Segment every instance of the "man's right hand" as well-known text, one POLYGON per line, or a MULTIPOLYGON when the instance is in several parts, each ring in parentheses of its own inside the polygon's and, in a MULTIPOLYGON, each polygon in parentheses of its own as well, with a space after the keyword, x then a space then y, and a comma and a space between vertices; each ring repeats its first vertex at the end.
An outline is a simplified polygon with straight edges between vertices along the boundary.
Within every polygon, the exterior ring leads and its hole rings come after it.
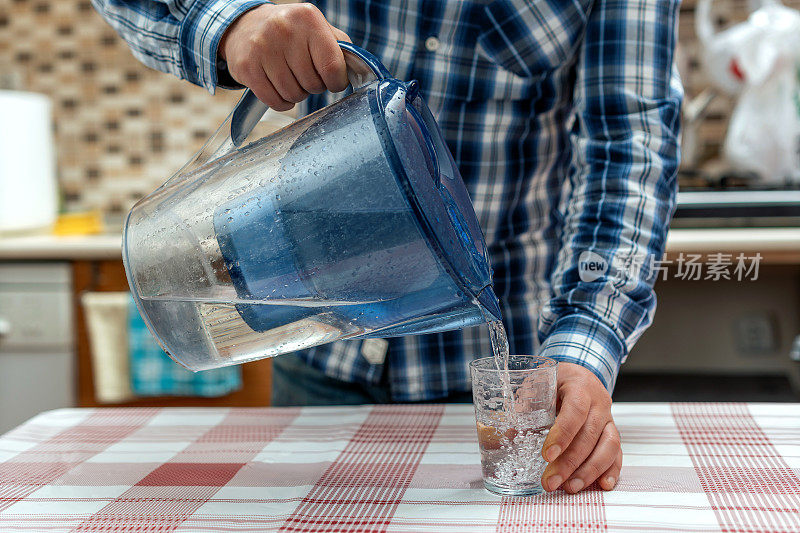
POLYGON ((251 89, 260 100, 275 110, 284 111, 292 108, 295 103, 303 101, 310 94, 319 94, 326 90, 337 92, 344 90, 348 84, 345 60, 337 40, 350 41, 349 37, 342 31, 329 24, 322 13, 313 5, 307 3, 278 5, 266 4, 248 11, 235 20, 226 31, 221 40, 218 55, 227 62, 229 72, 235 80, 251 89))

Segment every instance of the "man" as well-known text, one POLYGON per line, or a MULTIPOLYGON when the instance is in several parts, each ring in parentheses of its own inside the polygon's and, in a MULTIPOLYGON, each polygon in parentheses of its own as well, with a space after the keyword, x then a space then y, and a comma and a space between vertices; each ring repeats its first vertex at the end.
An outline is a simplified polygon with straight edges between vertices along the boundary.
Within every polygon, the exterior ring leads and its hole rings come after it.
MULTIPOLYGON (((543 478, 544 489, 578 492, 596 480, 605 491, 615 487, 622 461, 619 436, 611 415, 611 393, 621 362, 652 319, 655 306, 651 263, 662 254, 675 197, 681 88, 672 65, 679 0, 318 0, 315 4, 270 5, 261 0, 147 0, 126 2, 95 0, 96 5, 144 63, 208 88, 246 86, 273 109, 285 110, 302 101, 309 111, 324 106, 322 91, 341 91, 347 84, 344 60, 335 40, 350 40, 376 54, 398 79, 417 79, 426 100, 438 120, 471 195, 490 250, 495 285, 514 354, 537 353, 560 360, 558 375, 558 416, 542 451, 549 464, 543 478)), ((275 403, 319 403, 462 400, 469 389, 468 361, 489 351, 484 327, 443 334, 392 339, 387 348, 378 342, 349 340, 274 359, 275 403)))

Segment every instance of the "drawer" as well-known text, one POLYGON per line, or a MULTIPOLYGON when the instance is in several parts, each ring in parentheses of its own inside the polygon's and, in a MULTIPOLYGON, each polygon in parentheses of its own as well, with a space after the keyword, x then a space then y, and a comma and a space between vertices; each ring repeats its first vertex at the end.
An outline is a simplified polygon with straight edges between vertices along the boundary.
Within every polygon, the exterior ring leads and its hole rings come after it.
POLYGON ((31 263, 13 262, 0 263, 0 292, 5 286, 12 285, 59 285, 69 289, 71 283, 71 268, 68 263, 58 262, 35 262, 31 263))
POLYGON ((0 353, 15 351, 28 352, 42 350, 71 350, 73 342, 72 327, 72 297, 69 279, 70 271, 68 264, 13 264, 0 264, 0 353))

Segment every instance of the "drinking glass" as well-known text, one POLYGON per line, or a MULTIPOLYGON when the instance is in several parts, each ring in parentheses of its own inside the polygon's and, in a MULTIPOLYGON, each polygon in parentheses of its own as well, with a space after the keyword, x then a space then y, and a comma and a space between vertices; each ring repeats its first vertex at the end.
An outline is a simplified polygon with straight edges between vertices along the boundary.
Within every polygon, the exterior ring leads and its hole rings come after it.
POLYGON ((541 454, 543 442, 555 418, 557 362, 549 358, 524 355, 513 355, 508 358, 508 372, 499 368, 494 357, 479 358, 470 364, 478 438, 481 455, 482 474, 485 488, 491 492, 502 495, 525 496, 542 492, 541 479, 546 463, 541 454))

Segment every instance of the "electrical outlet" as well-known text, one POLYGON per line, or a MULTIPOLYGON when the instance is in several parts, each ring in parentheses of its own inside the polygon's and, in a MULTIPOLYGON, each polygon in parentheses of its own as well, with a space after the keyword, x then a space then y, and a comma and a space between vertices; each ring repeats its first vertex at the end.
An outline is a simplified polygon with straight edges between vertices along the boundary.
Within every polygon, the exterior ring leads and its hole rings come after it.
POLYGON ((800 335, 795 337, 789 356, 792 361, 800 362, 800 335))
POLYGON ((774 353, 778 348, 779 343, 778 324, 774 316, 769 312, 757 311, 740 316, 735 322, 735 334, 736 346, 739 352, 745 355, 764 355, 774 353))

